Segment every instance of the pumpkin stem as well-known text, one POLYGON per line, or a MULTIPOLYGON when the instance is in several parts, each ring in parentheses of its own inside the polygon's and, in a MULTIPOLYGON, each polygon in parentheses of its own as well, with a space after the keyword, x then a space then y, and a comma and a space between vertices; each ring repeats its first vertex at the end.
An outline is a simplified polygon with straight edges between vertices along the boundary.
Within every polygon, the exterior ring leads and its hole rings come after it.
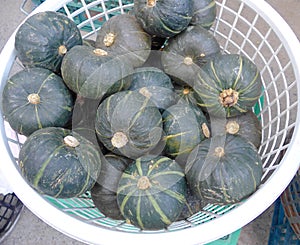
POLYGON ((139 89, 139 93, 146 97, 146 98, 150 99, 152 95, 150 91, 145 87, 141 87, 143 88, 139 89))
POLYGON ((229 107, 233 106, 238 102, 239 96, 238 92, 237 92, 231 88, 224 90, 220 93, 219 98, 221 104, 225 107, 229 107))
POLYGON ((190 57, 185 57, 183 63, 186 65, 192 65, 193 63, 193 59, 190 57))
POLYGON ((60 45, 58 49, 59 56, 60 55, 65 55, 67 52, 67 47, 64 45, 60 45))
POLYGON ((73 136, 69 135, 65 137, 64 138, 64 143, 68 146, 74 148, 80 145, 80 142, 73 136))
POLYGON ((222 147, 216 147, 214 153, 216 156, 220 158, 224 156, 225 152, 224 153, 224 148, 222 147))
POLYGON ((147 176, 144 176, 140 177, 137 183, 137 187, 141 190, 145 190, 151 187, 151 184, 149 178, 147 176))
POLYGON ((183 91, 183 95, 187 95, 191 92, 190 88, 184 88, 183 91))
POLYGON ((204 123, 201 125, 202 131, 203 133, 206 138, 209 138, 210 136, 210 131, 206 123, 204 123))
POLYGON ((117 148, 120 148, 124 146, 128 143, 128 139, 125 133, 121 132, 115 132, 111 140, 112 145, 117 148))
POLYGON ((226 125, 226 132, 228 132, 230 134, 237 134, 239 132, 240 126, 236 121, 229 121, 226 125))
POLYGON ((93 52, 96 56, 107 56, 108 54, 105 50, 97 48, 98 49, 94 49, 93 52))
POLYGON ((148 0, 147 2, 147 6, 150 7, 154 7, 156 4, 156 0, 148 0))
POLYGON ((40 96, 38 94, 34 93, 30 94, 27 96, 27 98, 30 103, 35 105, 40 103, 40 96))
POLYGON ((116 38, 116 35, 112 33, 109 33, 105 35, 103 42, 106 47, 108 47, 112 46, 112 45, 114 42, 116 38))

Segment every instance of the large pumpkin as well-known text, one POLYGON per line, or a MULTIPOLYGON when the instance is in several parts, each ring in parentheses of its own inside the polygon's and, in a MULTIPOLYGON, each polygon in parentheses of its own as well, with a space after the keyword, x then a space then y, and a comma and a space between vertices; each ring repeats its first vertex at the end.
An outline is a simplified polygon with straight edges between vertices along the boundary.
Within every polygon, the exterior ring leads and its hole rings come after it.
POLYGON ((73 46, 82 44, 81 34, 75 23, 65 15, 57 12, 47 11, 43 12, 37 13, 28 18, 19 28, 16 33, 15 40, 15 48, 17 52, 16 55, 25 67, 41 67, 49 69, 56 73, 60 73, 61 63, 64 56, 73 46))

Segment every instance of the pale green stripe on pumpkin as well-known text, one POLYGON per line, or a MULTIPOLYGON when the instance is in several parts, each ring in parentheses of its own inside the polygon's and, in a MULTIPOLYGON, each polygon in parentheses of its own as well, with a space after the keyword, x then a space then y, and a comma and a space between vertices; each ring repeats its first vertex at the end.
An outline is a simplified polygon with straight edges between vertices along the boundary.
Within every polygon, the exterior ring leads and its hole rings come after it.
POLYGON ((187 131, 185 132, 181 132, 176 134, 168 135, 164 136, 163 139, 164 140, 166 140, 182 136, 186 134, 191 133, 191 131, 187 131))
POLYGON ((35 117, 37 121, 38 127, 38 128, 42 128, 43 127, 41 123, 41 121, 39 115, 38 109, 38 105, 34 105, 35 117))
POLYGON ((165 23, 160 20, 160 22, 163 28, 164 29, 171 33, 175 34, 175 35, 180 33, 182 31, 177 31, 169 28, 169 27, 165 25, 165 23))
POLYGON ((141 158, 138 158, 136 161, 136 167, 139 175, 142 176, 144 175, 143 172, 141 164, 141 158))
POLYGON ((193 13, 195 14, 207 11, 208 10, 211 8, 214 8, 216 4, 216 2, 215 1, 211 1, 208 5, 201 9, 199 9, 193 13))
MULTIPOLYGON (((55 196, 54 194, 54 198, 60 197, 59 196, 63 190, 64 188, 64 186, 61 182, 59 185, 59 187, 60 187, 58 192, 57 192, 55 196)), ((69 174, 71 171, 69 168, 64 174, 69 174)), ((54 185, 50 185, 50 186, 55 188, 55 186, 54 185)), ((59 183, 59 182, 55 182, 57 183, 52 183, 55 184, 59 183)), ((59 177, 61 177, 60 175, 59 177)))
MULTIPOLYGON (((128 201, 131 197, 136 191, 136 189, 131 190, 128 194, 127 192, 122 202, 119 206, 120 207, 120 211, 124 216, 124 209, 128 201)), ((119 194, 119 191, 118 192, 119 194)))
POLYGON ((182 154, 189 153, 195 148, 193 147, 187 147, 189 148, 186 148, 183 150, 175 153, 169 154, 173 157, 175 157, 182 154))
POLYGON ((144 225, 141 217, 141 195, 139 195, 138 198, 137 206, 136 215, 137 220, 138 224, 141 229, 144 229, 144 225))
POLYGON ((48 78, 45 78, 38 90, 37 93, 38 94, 39 94, 41 90, 44 86, 47 81, 55 76, 55 74, 54 73, 50 73, 47 77, 48 78))
POLYGON ((148 176, 151 174, 152 170, 156 168, 157 166, 158 168, 158 165, 166 161, 169 161, 170 159, 166 157, 162 157, 156 161, 149 169, 147 173, 147 177, 148 176))
POLYGON ((220 168, 219 171, 221 173, 219 173, 221 177, 220 176, 221 182, 221 190, 223 194, 224 199, 225 197, 226 202, 228 202, 229 204, 230 200, 229 199, 230 197, 227 192, 227 188, 225 186, 223 179, 222 172, 222 168, 220 168))
POLYGON ((145 97, 145 99, 141 107, 135 115, 132 121, 131 120, 131 125, 129 125, 128 130, 130 130, 136 121, 144 111, 148 104, 149 100, 150 99, 145 97))
POLYGON ((180 193, 173 191, 169 189, 167 189, 159 185, 156 185, 155 188, 156 188, 160 191, 165 193, 163 194, 166 194, 171 197, 175 199, 181 203, 185 203, 186 201, 186 199, 184 195, 180 193))
POLYGON ((146 194, 152 205, 154 209, 159 215, 162 221, 163 222, 168 225, 172 223, 171 222, 169 219, 161 209, 158 203, 157 202, 148 190, 146 190, 146 194))
MULTIPOLYGON (((233 83, 232 88, 233 89, 235 90, 238 82, 240 79, 243 68, 243 61, 241 55, 239 58, 239 63, 240 63, 238 71, 235 82, 233 83)), ((239 92, 240 94, 240 91, 239 92)))
POLYGON ((185 176, 185 174, 184 173, 180 171, 175 171, 171 170, 169 171, 164 171, 158 172, 150 177, 151 181, 152 180, 157 177, 167 175, 177 175, 181 177, 185 176))
POLYGON ((211 69, 215 78, 219 85, 219 88, 222 89, 223 89, 222 83, 220 79, 217 74, 213 61, 211 61, 210 64, 211 69))
POLYGON ((251 88, 249 87, 251 87, 255 84, 257 79, 260 74, 259 71, 257 71, 253 79, 248 85, 248 86, 241 90, 239 90, 239 93, 243 93, 248 90, 251 88))

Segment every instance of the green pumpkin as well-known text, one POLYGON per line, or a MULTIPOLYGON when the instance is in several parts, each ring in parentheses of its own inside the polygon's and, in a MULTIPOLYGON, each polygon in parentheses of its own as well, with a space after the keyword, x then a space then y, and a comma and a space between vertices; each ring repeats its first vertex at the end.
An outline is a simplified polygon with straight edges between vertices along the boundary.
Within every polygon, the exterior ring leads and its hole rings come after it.
POLYGON ((22 147, 19 154, 19 164, 22 175, 32 188, 42 194, 57 198, 69 198, 78 196, 90 190, 95 183, 100 172, 101 164, 100 153, 91 142, 70 130, 57 127, 48 127, 36 131, 27 138, 22 147))
POLYGON ((28 136, 35 131, 41 128, 53 126, 61 127, 66 126, 71 119, 74 102, 73 96, 63 81, 62 78, 51 71, 47 69, 36 67, 22 70, 10 77, 5 85, 2 95, 2 105, 4 117, 15 131, 23 135, 28 136))
POLYGON ((193 87, 194 91, 199 95, 200 100, 198 104, 208 111, 210 116, 225 117, 229 117, 239 115, 248 111, 251 110, 261 96, 262 84, 260 73, 256 65, 249 59, 243 55, 233 54, 224 54, 215 59, 212 60, 202 67, 203 69, 198 72, 195 83, 193 87))
POLYGON ((164 71, 169 75, 176 81, 181 80, 191 86, 193 86, 194 79, 196 75, 202 66, 210 60, 216 56, 220 54, 220 47, 215 37, 207 30, 200 26, 190 26, 178 35, 170 39, 169 40, 162 54, 161 60, 164 71))
POLYGON ((137 19, 145 31, 152 35, 159 37, 170 37, 174 36, 178 34, 186 28, 190 22, 193 14, 193 5, 192 1, 180 0, 134 0, 134 13, 137 19))
POLYGON ((91 197, 95 205, 99 210, 101 212, 108 217, 119 220, 124 219, 120 211, 117 201, 117 192, 118 184, 122 174, 128 166, 132 161, 130 159, 110 153, 107 153, 102 160, 101 171, 96 183, 91 190, 91 197))
POLYGON ((47 11, 43 12, 37 13, 25 20, 17 30, 15 38, 15 43, 16 55, 25 67, 36 67, 36 66, 49 69, 56 73, 60 73, 61 63, 64 56, 73 46, 82 44, 82 39, 81 34, 75 23, 66 16, 58 12, 47 11))
POLYGON ((114 94, 105 99, 100 105, 97 111, 95 126, 97 135, 99 139, 108 150, 123 156, 134 159, 150 152, 154 149, 160 140, 162 135, 162 118, 159 110, 152 101, 148 98, 135 91, 123 91, 114 94))
POLYGON ((216 7, 216 1, 214 0, 193 0, 194 13, 192 19, 190 23, 190 25, 199 25, 205 28, 206 29, 210 29, 213 24, 214 24, 216 17, 217 8, 216 7))
POLYGON ((236 135, 225 134, 212 137, 201 142, 191 153, 188 159, 185 170, 187 180, 192 191, 205 203, 218 204, 223 205, 236 203, 241 201, 256 191, 261 182, 263 171, 261 158, 255 146, 243 137, 236 135))
POLYGON ((118 187, 117 194, 117 198, 120 210, 125 219, 132 224, 144 230, 156 230, 163 229, 167 227, 178 218, 185 204, 186 188, 186 181, 183 170, 181 168, 176 162, 166 157, 160 156, 150 156, 139 158, 133 163, 128 166, 122 175, 118 187))
POLYGON ((120 58, 120 57, 106 51, 84 45, 79 45, 72 48, 65 56, 63 60, 61 69, 63 78, 68 87, 73 91, 83 97, 91 99, 98 99, 100 100, 104 97, 124 89, 126 89, 130 86, 131 78, 130 76, 133 72, 133 68, 131 64, 120 58))
POLYGON ((116 15, 107 20, 101 27, 101 29, 97 32, 97 36, 95 46, 108 52, 112 52, 116 55, 118 55, 126 57, 127 61, 131 63, 135 67, 141 66, 147 59, 150 53, 151 49, 151 36, 144 31, 134 16, 127 14, 119 14, 121 15, 116 15))

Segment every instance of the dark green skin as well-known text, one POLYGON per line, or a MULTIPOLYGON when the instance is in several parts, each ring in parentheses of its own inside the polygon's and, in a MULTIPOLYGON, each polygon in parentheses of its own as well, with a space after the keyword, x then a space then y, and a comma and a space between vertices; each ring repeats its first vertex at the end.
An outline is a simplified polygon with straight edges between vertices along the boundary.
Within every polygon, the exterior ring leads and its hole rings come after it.
POLYGON ((130 86, 131 80, 130 76, 133 72, 133 66, 121 58, 121 56, 116 56, 112 53, 108 53, 107 55, 98 55, 94 53, 95 48, 84 45, 79 45, 72 48, 65 56, 62 63, 62 77, 69 88, 76 93, 83 97, 91 99, 98 99, 99 101, 105 97, 118 91, 126 89, 130 86))
POLYGON ((102 25, 100 30, 97 32, 97 36, 95 44, 95 47, 103 49, 109 52, 114 52, 116 55, 125 56, 127 60, 129 62, 135 67, 142 66, 147 59, 151 51, 151 36, 146 32, 142 28, 138 23, 135 17, 131 15, 127 14, 121 14, 112 17, 102 25), (109 32, 117 36, 111 46, 106 46, 104 42, 105 38, 109 32))
POLYGON ((134 0, 134 13, 137 19, 141 25, 149 34, 154 35, 158 37, 170 37, 174 36, 178 34, 186 28, 190 22, 193 14, 193 5, 192 1, 180 0, 162 0, 156 1, 155 6, 148 6, 148 0, 134 0))
POLYGON ((246 57, 238 54, 224 54, 206 64, 206 65, 202 67, 202 71, 199 71, 193 89, 199 96, 200 100, 198 104, 207 110, 210 116, 224 117, 229 117, 236 116, 251 110, 261 96, 262 90, 262 83, 260 73, 256 65, 246 57), (238 98, 237 103, 227 106, 222 105, 220 101, 220 94, 222 91, 230 89, 230 88, 238 93, 238 98))
POLYGON ((177 97, 174 91, 174 87, 172 82, 169 76, 165 74, 162 70, 154 67, 144 67, 140 68, 136 68, 132 77, 132 82, 128 90, 137 91, 144 95, 149 97, 152 101, 159 109, 163 110, 176 103, 177 97))
POLYGON ((217 41, 213 35, 207 30, 200 26, 189 26, 188 28, 178 35, 170 39, 168 43, 164 49, 161 59, 163 68, 166 74, 170 75, 176 81, 181 80, 187 84, 192 87, 196 75, 199 71, 203 65, 216 56, 220 54, 220 47, 217 41), (192 59, 192 63, 187 64, 185 60, 188 57, 192 59))
POLYGON ((200 25, 206 29, 210 29, 211 27, 214 23, 215 22, 217 9, 215 0, 192 0, 193 2, 194 13, 192 19, 190 23, 190 25, 200 25))
POLYGON ((123 215, 130 223, 144 230, 156 230, 163 229, 167 227, 178 218, 184 206, 186 195, 186 181, 183 170, 181 168, 176 162, 166 157, 160 156, 150 156, 137 159, 134 163, 130 164, 121 177, 118 188, 117 195, 118 204, 123 215), (141 189, 138 184, 139 180, 142 176, 146 176, 150 181, 151 186, 145 189, 141 189))
POLYGON ((101 171, 99 176, 97 182, 91 190, 91 195, 93 202, 98 209, 105 215, 110 218, 119 220, 124 219, 119 209, 117 201, 117 192, 118 184, 122 174, 128 166, 132 161, 130 159, 110 153, 109 153, 104 156, 102 162, 101 171))
POLYGON ((95 126, 98 139, 99 139, 108 150, 120 155, 135 159, 150 152, 157 145, 161 138, 162 134, 162 118, 158 108, 154 104, 151 100, 142 95, 138 92, 134 91, 123 91, 114 94, 105 99, 100 105, 97 111, 95 126), (120 132, 126 135, 128 141, 123 147, 114 147, 111 141, 115 133, 119 133, 120 132))
POLYGON ((241 201, 256 191, 257 188, 260 184, 263 171, 261 158, 255 146, 244 138, 238 135, 219 135, 202 141, 192 152, 189 157, 185 170, 187 180, 191 189, 205 204, 209 203, 223 205, 236 203, 241 201), (218 147, 223 147, 225 155, 221 156, 217 156, 214 150, 218 147))
POLYGON ((49 69, 56 73, 60 73, 61 64, 64 54, 59 53, 59 46, 64 45, 68 51, 74 46, 83 44, 81 34, 75 23, 66 16, 57 12, 47 11, 45 12, 38 13, 28 18, 19 28, 16 33, 15 40, 15 48, 17 52, 17 56, 25 67, 41 67, 49 69))
POLYGON ((27 181, 37 192, 57 198, 70 198, 78 196, 90 190, 95 183, 100 172, 101 166, 101 161, 100 154, 93 144, 84 138, 69 130, 57 127, 47 127, 49 128, 39 129, 29 136, 20 150, 19 159, 19 164, 22 175, 27 181), (75 148, 66 145, 63 138, 68 135, 73 135, 81 144, 75 148))
POLYGON ((10 78, 5 85, 2 95, 2 106, 5 119, 15 131, 23 135, 28 136, 35 131, 41 128, 49 127, 53 126, 62 127, 66 125, 71 120, 74 103, 74 98, 70 91, 64 83, 61 77, 49 70, 42 68, 32 68, 28 69, 22 70, 10 78), (37 93, 40 98, 40 104, 33 104, 28 101, 27 97, 33 93, 37 93))

